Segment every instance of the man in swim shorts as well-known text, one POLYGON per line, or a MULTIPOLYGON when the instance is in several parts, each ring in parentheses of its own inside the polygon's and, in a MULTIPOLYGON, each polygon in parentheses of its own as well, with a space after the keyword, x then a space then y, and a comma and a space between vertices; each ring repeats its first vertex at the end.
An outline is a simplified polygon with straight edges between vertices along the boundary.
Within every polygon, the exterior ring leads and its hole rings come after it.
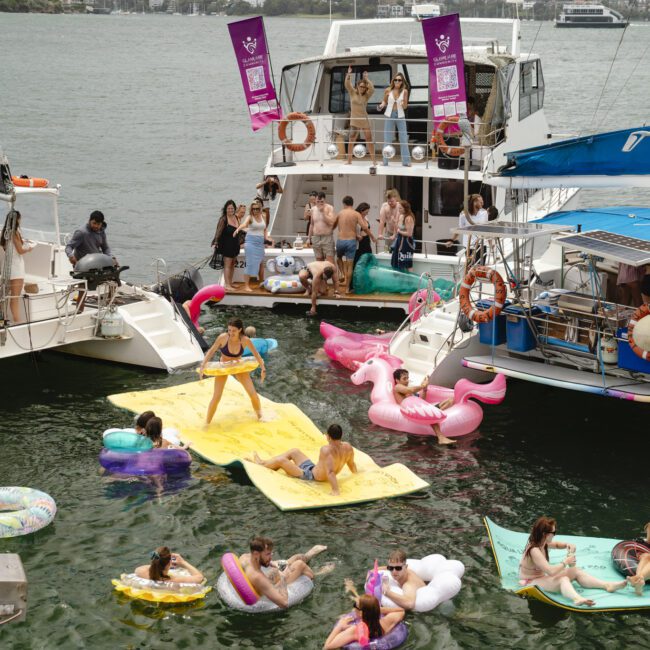
POLYGON ((321 261, 326 260, 334 264, 334 245, 333 232, 336 221, 333 206, 325 202, 326 196, 324 192, 320 192, 317 197, 316 204, 311 210, 311 217, 308 234, 308 237, 311 242, 316 260, 321 261))
POLYGON ((307 315, 314 316, 317 314, 316 308, 318 296, 327 296, 328 293, 327 280, 332 277, 334 288, 334 297, 339 296, 338 285, 339 287, 339 278, 337 269, 335 265, 328 261, 317 261, 309 263, 305 268, 300 270, 298 275, 301 283, 306 290, 305 295, 311 295, 311 308, 307 315))
MULTIPOLYGON (((401 404, 406 397, 417 395, 424 399, 426 394, 426 390, 429 383, 429 377, 425 376, 420 385, 414 386, 409 386, 409 372, 405 369, 401 368, 393 371, 393 378, 395 382, 393 391, 393 395, 397 404, 401 404)), ((431 425, 434 433, 436 436, 439 444, 453 444, 455 441, 443 435, 438 424, 435 423, 431 425)), ((453 398, 449 398, 436 405, 441 410, 445 410, 454 404, 453 398)))
POLYGON ((318 463, 315 463, 300 450, 295 448, 265 461, 261 459, 256 452, 250 460, 275 471, 282 469, 290 476, 301 480, 322 482, 329 481, 332 488, 330 494, 335 496, 340 494, 337 475, 346 464, 352 473, 358 472, 354 459, 354 450, 350 444, 341 440, 343 433, 341 427, 337 424, 331 424, 328 429, 326 435, 328 444, 320 448, 318 463))
MULTIPOLYGON (((273 549, 273 542, 270 538, 258 536, 251 539, 249 546, 250 552, 240 556, 239 561, 248 579, 259 594, 266 597, 281 608, 286 608, 288 604, 287 586, 297 580, 300 576, 304 575, 311 579, 316 575, 308 565, 311 559, 328 548, 327 546, 319 545, 315 546, 306 553, 292 556, 284 563, 272 561, 273 549)), ((327 565, 318 574, 329 572, 334 566, 327 565)))
POLYGON ((408 567, 406 560, 406 553, 400 549, 395 549, 389 556, 387 565, 381 568, 387 570, 402 590, 402 594, 397 593, 389 588, 387 580, 382 583, 382 593, 391 600, 398 606, 406 610, 411 610, 415 607, 416 593, 418 589, 425 586, 425 582, 410 569, 408 567))

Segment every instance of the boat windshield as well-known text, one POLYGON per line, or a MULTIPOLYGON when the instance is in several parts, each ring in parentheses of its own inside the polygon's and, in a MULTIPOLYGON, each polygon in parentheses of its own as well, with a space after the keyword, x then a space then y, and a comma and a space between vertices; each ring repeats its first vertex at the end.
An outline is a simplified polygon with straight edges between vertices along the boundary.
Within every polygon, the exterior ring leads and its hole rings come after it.
POLYGON ((318 62, 303 63, 288 67, 283 70, 280 91, 280 100, 282 109, 285 114, 293 111, 307 113, 311 112, 313 100, 313 96, 316 89, 316 83, 321 64, 322 63, 318 62))
POLYGON ((53 243, 57 243, 57 234, 58 230, 56 208, 57 194, 48 192, 40 192, 36 193, 26 192, 16 192, 15 209, 21 213, 21 230, 24 237, 30 240, 53 243))

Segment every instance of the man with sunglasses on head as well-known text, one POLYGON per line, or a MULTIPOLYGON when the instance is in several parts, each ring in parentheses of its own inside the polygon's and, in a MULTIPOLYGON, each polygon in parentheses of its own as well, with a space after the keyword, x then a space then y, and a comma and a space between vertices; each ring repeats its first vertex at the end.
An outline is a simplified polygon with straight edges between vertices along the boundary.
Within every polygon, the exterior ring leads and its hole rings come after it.
POLYGON ((384 568, 389 572, 391 577, 398 583, 402 593, 400 594, 389 588, 387 579, 382 582, 382 593, 398 606, 406 610, 411 610, 415 607, 416 595, 417 590, 425 586, 425 582, 411 570, 408 567, 406 560, 406 553, 400 549, 396 549, 389 554, 388 564, 384 568))

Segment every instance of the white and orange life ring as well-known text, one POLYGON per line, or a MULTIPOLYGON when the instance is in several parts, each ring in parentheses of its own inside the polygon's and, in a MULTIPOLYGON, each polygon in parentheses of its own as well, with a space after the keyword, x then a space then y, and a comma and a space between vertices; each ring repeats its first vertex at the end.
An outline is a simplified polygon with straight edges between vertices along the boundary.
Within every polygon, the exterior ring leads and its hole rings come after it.
POLYGON ((502 310, 505 304, 506 296, 506 288, 503 279, 497 271, 484 266, 475 266, 470 269, 461 284, 459 295, 459 301, 461 309, 466 316, 476 323, 487 323, 492 321, 502 310), (494 300, 491 307, 486 310, 482 310, 475 307, 470 300, 470 291, 477 279, 481 279, 489 281, 494 284, 494 300))
POLYGON ((633 335, 634 329, 637 323, 644 318, 650 315, 650 307, 648 304, 644 304, 637 308, 630 318, 628 325, 628 342, 630 347, 635 354, 643 360, 650 361, 650 351, 642 349, 635 341, 633 335))
POLYGON ((49 183, 48 179, 41 178, 22 176, 20 177, 16 176, 12 176, 12 183, 17 187, 42 188, 48 187, 49 183))
POLYGON ((451 116, 444 119, 440 124, 432 136, 432 142, 435 143, 439 152, 452 157, 461 157, 465 152, 465 147, 455 147, 447 145, 444 138, 445 133, 448 128, 455 125, 457 127, 459 120, 459 116, 451 116))
POLYGON ((306 114, 298 112, 293 112, 288 114, 286 118, 279 124, 278 135, 283 145, 289 150, 295 152, 300 152, 304 151, 315 142, 316 133, 314 123, 306 114), (303 143, 295 143, 287 137, 287 129, 290 121, 301 121, 305 124, 307 131, 307 137, 303 143))

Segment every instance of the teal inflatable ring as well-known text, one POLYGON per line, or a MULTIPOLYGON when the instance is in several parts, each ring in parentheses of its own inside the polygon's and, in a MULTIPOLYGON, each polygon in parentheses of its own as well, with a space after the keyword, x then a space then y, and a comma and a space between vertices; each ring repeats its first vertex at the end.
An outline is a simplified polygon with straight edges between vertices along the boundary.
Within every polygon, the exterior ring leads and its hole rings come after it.
POLYGON ((0 487, 0 538, 6 538, 29 534, 46 526, 54 519, 57 509, 54 499, 44 492, 27 487, 0 487))

